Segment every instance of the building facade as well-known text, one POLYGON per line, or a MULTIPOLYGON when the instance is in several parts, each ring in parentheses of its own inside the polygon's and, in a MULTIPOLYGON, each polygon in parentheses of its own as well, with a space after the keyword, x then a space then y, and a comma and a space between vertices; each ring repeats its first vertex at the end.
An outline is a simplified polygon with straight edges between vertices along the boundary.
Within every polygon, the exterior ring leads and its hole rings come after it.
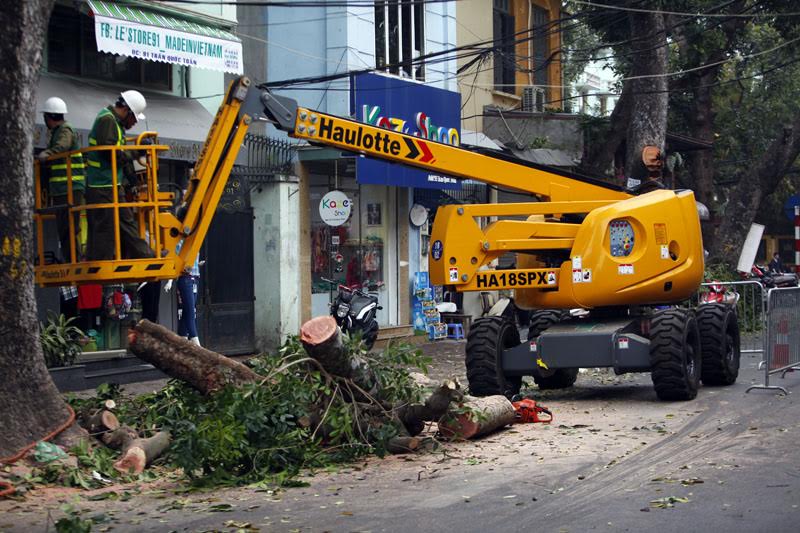
MULTIPOLYGON (((439 131, 456 131, 454 141, 458 143, 458 111, 460 104, 455 78, 456 62, 452 59, 425 60, 428 55, 456 47, 456 2, 422 3, 402 1, 363 6, 267 7, 267 77, 277 93, 295 98, 302 106, 367 122, 394 119, 408 132, 421 134, 415 118, 419 112, 430 118, 439 131)), ((377 316, 383 335, 408 331, 411 320, 411 289, 415 272, 427 269, 426 224, 413 225, 408 216, 420 189, 440 191, 457 185, 451 178, 424 173, 410 177, 401 165, 377 164, 333 149, 300 144, 298 148, 297 185, 287 185, 285 211, 298 214, 297 225, 282 223, 281 243, 298 243, 297 267, 281 273, 280 288, 272 296, 281 300, 297 297, 298 323, 312 316, 326 314, 337 287, 324 279, 352 286, 360 286, 377 294, 382 308, 377 316), (333 191, 343 194, 349 205, 349 217, 342 224, 328 224, 325 209, 333 191)), ((275 265, 284 254, 275 254, 265 265, 275 265)), ((270 136, 282 133, 268 130, 270 136)))

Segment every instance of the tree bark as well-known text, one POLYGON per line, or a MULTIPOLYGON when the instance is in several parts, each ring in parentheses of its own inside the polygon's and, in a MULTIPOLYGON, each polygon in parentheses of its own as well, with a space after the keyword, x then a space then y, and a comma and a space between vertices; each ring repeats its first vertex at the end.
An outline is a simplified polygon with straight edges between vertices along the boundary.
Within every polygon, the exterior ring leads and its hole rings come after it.
POLYGON ((668 51, 664 18, 663 14, 657 12, 637 13, 629 13, 632 40, 631 44, 633 55, 630 79, 625 80, 625 84, 630 84, 632 101, 631 112, 626 138, 626 153, 625 176, 643 181, 647 178, 648 173, 642 162, 642 151, 645 146, 655 146, 663 153, 665 144, 668 100, 667 83, 668 51))
POLYGON ((115 415, 109 411, 105 410, 99 410, 86 421, 85 428, 91 434, 95 436, 99 436, 107 432, 116 430, 120 427, 120 423, 115 415))
POLYGON ((171 438, 170 433, 166 431, 156 433, 153 437, 145 439, 136 439, 129 441, 123 449, 123 453, 121 458, 112 465, 119 472, 125 474, 140 474, 144 471, 145 467, 151 463, 165 452, 169 446, 171 438))
POLYGON ((630 84, 624 84, 619 98, 609 118, 608 129, 598 138, 586 138, 584 146, 584 152, 581 162, 581 168, 590 173, 597 174, 605 174, 612 169, 615 153, 625 138, 632 110, 632 100, 630 84))
POLYGON ((228 385, 239 385, 258 381, 262 378, 243 364, 201 347, 195 345, 158 324, 154 324, 146 320, 141 320, 129 333, 129 348, 137 357, 150 363, 169 375, 186 382, 203 394, 210 394, 228 385))
MULTIPOLYGON (((35 109, 35 90, 40 70, 45 32, 54 0, 6 0, 0 4, 0 25, 4 32, 0 45, 0 68, 3 72, 0 82, 0 163, 4 171, 0 175, 0 302, 0 373, 3 377, 0 392, 0 458, 12 456, 23 447, 48 435, 68 419, 69 411, 47 372, 38 335, 39 331, 33 283, 34 245, 33 210, 33 138, 35 109)), ((85 434, 74 424, 58 437, 69 440, 85 434)))
POLYGON ((452 411, 446 419, 439 422, 439 431, 445 438, 454 439, 468 439, 483 435, 510 424, 514 421, 516 413, 512 404, 506 397, 497 395, 479 398, 471 398, 460 406, 457 411, 452 411))
POLYGON ((105 445, 113 449, 122 450, 126 448, 130 443, 138 438, 138 432, 129 426, 120 426, 120 427, 110 432, 104 433, 101 437, 101 439, 105 445))

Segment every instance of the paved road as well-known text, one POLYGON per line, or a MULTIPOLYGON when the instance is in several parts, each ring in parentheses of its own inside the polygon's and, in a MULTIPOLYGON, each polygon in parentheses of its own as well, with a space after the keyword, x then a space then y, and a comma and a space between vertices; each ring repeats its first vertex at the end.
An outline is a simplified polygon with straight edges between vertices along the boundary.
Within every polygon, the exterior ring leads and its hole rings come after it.
MULTIPOLYGON (((310 485, 275 493, 230 489, 203 494, 177 495, 166 493, 139 496, 127 502, 80 502, 79 507, 114 514, 113 531, 230 531, 246 523, 265 531, 532 531, 551 532, 612 531, 786 531, 800 531, 800 410, 797 399, 800 388, 800 371, 779 382, 795 393, 783 397, 767 391, 744 392, 747 387, 764 376, 756 371, 757 358, 745 356, 739 382, 730 388, 703 388, 695 402, 665 403, 656 400, 648 374, 615 376, 602 372, 582 373, 574 389, 537 394, 537 398, 556 412, 556 423, 549 427, 537 424, 516 426, 481 440, 448 447, 445 452, 371 460, 337 471, 303 479, 310 485), (668 497, 687 499, 660 509, 651 502, 668 497), (222 502, 232 505, 232 513, 211 513, 209 508, 222 502)), ((0 524, 9 523, 15 531, 44 530, 43 510, 33 513, 6 507, 0 524)), ((447 373, 463 347, 449 342, 434 349, 434 373, 447 373)))

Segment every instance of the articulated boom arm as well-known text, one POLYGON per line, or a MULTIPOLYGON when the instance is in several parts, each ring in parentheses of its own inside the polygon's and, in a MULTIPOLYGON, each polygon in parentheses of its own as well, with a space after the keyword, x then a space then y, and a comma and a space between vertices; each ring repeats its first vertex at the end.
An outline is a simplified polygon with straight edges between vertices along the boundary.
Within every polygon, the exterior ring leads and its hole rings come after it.
POLYGON ((262 97, 267 118, 296 138, 435 172, 535 194, 547 201, 515 204, 440 206, 432 231, 429 264, 432 283, 455 286, 460 292, 516 288, 517 302, 524 307, 571 308, 669 302, 683 300, 696 290, 703 273, 703 256, 699 222, 692 191, 655 191, 638 197, 603 182, 574 177, 432 141, 300 107, 293 102, 267 93, 262 97), (516 269, 502 271, 481 271, 481 267, 509 252, 518 254, 516 269), (481 228, 480 218, 527 215, 528 220, 498 220, 481 228))

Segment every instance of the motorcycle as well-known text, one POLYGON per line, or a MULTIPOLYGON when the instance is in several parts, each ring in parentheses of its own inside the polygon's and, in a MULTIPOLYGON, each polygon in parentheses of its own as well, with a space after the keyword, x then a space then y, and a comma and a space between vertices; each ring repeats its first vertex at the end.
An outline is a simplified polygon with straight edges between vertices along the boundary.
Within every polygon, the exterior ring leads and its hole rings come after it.
POLYGON ((710 285, 706 286, 707 290, 699 295, 699 304, 721 303, 733 306, 736 306, 740 298, 740 294, 734 290, 730 289, 725 285, 716 281, 712 281, 710 285))
POLYGON ((763 284, 766 289, 788 287, 798 287, 798 278, 796 274, 792 273, 782 273, 770 272, 766 267, 755 265, 752 266, 750 275, 750 279, 755 279, 763 284))
POLYGON ((330 306, 330 312, 343 332, 349 335, 360 334, 367 350, 372 349, 378 334, 379 327, 376 318, 377 311, 383 308, 379 305, 377 296, 364 292, 356 287, 349 287, 328 279, 321 278, 332 285, 337 285, 337 294, 330 306))

